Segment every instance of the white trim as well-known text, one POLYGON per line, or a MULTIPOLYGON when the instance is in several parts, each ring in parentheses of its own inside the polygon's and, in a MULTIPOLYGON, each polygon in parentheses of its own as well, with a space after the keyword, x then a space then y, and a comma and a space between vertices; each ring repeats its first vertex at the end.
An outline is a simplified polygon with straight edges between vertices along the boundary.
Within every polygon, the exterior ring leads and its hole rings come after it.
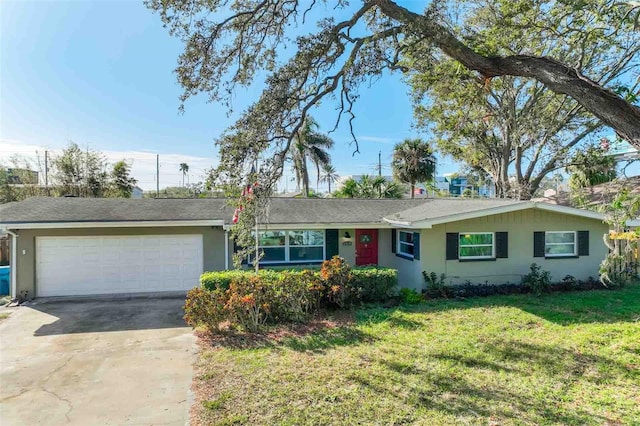
POLYGON ((458 260, 467 260, 490 259, 496 259, 496 239, 495 232, 458 232, 458 260), (491 233, 492 237, 492 244, 476 244, 466 245, 463 247, 486 247, 491 246, 491 255, 479 256, 462 256, 461 253, 462 245, 460 242, 460 237, 468 235, 486 235, 491 233))
POLYGON ((115 221, 107 222, 52 222, 24 223, 11 223, 2 226, 13 229, 68 229, 91 228, 122 228, 145 227, 178 227, 201 226, 224 226, 224 220, 183 220, 181 221, 125 221, 119 222, 115 221))
MULTIPOLYGON (((385 222, 380 222, 378 223, 289 223, 285 224, 271 223, 260 223, 260 230, 306 230, 347 229, 345 230, 354 229, 390 229, 395 227, 385 222)), ((232 229, 234 225, 227 225, 223 225, 223 229, 230 230, 232 229)))
POLYGON ((476 218, 524 210, 532 208, 547 211, 581 217, 600 220, 604 220, 604 215, 600 213, 587 210, 563 206, 554 205, 542 202, 526 201, 502 206, 494 207, 456 214, 452 214, 431 219, 418 220, 413 222, 407 221, 395 220, 391 218, 382 219, 393 226, 400 227, 408 227, 424 229, 429 228, 435 225, 476 218))
POLYGON ((415 244, 413 240, 413 236, 414 232, 411 232, 399 229, 396 233, 396 254, 403 257, 414 259, 414 254, 405 253, 400 250, 402 244, 409 246, 409 245, 413 248, 415 253, 415 244), (403 242, 401 241, 400 236, 401 233, 410 234, 411 236, 412 241, 411 243, 403 242))

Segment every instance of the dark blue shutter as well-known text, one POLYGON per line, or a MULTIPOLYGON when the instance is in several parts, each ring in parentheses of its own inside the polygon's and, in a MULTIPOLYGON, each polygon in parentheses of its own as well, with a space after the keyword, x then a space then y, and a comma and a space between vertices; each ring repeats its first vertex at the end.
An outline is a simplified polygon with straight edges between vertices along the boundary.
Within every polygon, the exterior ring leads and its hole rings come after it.
POLYGON ((495 240, 496 246, 496 258, 508 258, 508 232, 496 232, 495 234, 496 242, 495 240))
POLYGON ((413 234, 414 254, 414 256, 413 254, 414 259, 419 260, 420 258, 420 233, 418 232, 414 232, 413 234))
POLYGON ((397 239, 397 233, 396 229, 391 229, 391 251, 392 253, 396 253, 397 247, 396 249, 397 239))
POLYGON ((336 229, 325 229, 325 242, 326 246, 325 255, 325 259, 330 259, 334 256, 339 254, 339 231, 336 229))
POLYGON ((459 235, 458 233, 446 233, 446 260, 454 260, 458 259, 459 235))
POLYGON ((589 254, 589 231, 578 231, 578 255, 581 256, 588 256, 589 254))
POLYGON ((534 238, 533 257, 545 257, 545 232, 534 232, 534 238))

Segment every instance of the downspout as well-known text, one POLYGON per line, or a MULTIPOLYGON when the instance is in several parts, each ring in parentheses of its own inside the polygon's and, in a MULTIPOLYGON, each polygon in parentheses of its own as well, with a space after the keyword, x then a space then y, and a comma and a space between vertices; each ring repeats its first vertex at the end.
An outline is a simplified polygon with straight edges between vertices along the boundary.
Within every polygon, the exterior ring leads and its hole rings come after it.
POLYGON ((225 260, 225 270, 229 270, 229 231, 225 229, 225 242, 224 246, 225 260))
POLYGON ((5 230, 8 234, 12 236, 12 243, 10 255, 10 295, 12 299, 17 299, 17 242, 18 234, 7 229, 5 230))

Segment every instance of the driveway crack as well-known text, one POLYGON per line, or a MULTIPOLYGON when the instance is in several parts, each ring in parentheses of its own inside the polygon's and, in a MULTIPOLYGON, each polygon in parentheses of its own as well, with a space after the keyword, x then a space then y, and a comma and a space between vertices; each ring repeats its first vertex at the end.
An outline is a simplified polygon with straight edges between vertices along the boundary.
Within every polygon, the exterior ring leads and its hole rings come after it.
POLYGON ((63 364, 57 367, 48 374, 42 381, 42 382, 46 382, 47 381, 56 373, 65 367, 70 361, 73 357, 73 355, 71 355, 63 364))
POLYGON ((67 423, 70 423, 71 421, 69 416, 71 412, 73 409, 73 405, 69 399, 63 398, 56 393, 47 389, 43 387, 41 389, 45 392, 50 394, 57 398, 59 400, 64 402, 68 405, 68 409, 66 413, 65 414, 66 420, 67 418, 67 423))
POLYGON ((0 398, 0 402, 4 402, 11 399, 18 397, 29 391, 29 389, 25 388, 26 389, 22 389, 19 393, 5 397, 1 399, 0 398))

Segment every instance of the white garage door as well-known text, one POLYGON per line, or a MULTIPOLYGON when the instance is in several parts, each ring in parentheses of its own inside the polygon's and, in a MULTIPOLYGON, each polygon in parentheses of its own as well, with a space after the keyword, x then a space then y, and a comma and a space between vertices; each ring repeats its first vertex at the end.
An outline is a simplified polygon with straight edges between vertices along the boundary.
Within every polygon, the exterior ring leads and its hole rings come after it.
POLYGON ((173 291, 187 290, 196 286, 203 271, 203 244, 202 235, 149 235, 143 236, 43 237, 37 237, 36 242, 36 292, 38 297, 173 291))

